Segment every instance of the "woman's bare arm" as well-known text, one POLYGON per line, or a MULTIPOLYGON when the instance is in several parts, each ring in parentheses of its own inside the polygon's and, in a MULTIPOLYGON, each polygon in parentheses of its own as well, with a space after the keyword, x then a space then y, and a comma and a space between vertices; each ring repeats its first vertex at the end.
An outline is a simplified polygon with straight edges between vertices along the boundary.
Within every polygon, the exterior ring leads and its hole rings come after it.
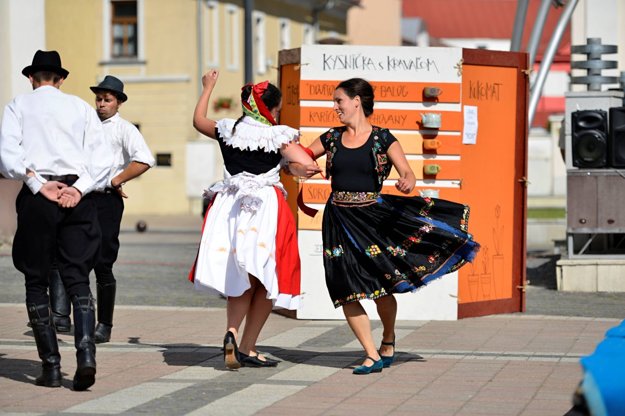
POLYGON ((193 125, 196 130, 205 135, 214 139, 216 138, 216 121, 206 117, 208 108, 209 100, 219 75, 218 70, 211 70, 202 77, 203 90, 199 98, 194 111, 193 120, 193 125))
MULTIPOLYGON (((297 176, 309 178, 320 172, 321 172, 321 168, 311 159, 309 154, 301 148, 298 150, 306 154, 307 159, 306 163, 302 163, 302 161, 298 160, 290 161, 289 166, 289 170, 292 174, 297 176)), ((324 151, 323 146, 319 138, 317 138, 308 148, 312 153, 315 159, 322 155, 324 151)))
POLYGON ((409 194, 414 189, 416 182, 416 178, 407 160, 404 152, 399 142, 395 140, 389 147, 387 153, 390 159, 400 176, 395 185, 399 191, 405 194, 409 194))

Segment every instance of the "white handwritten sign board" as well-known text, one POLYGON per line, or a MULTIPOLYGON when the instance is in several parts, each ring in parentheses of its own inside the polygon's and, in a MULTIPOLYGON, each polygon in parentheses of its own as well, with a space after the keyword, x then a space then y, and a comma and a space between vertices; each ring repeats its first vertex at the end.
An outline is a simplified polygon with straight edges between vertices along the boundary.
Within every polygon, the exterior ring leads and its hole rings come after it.
POLYGON ((400 47, 345 45, 303 45, 301 49, 301 80, 342 80, 356 77, 360 77, 368 80, 385 81, 438 82, 458 82, 461 77, 460 67, 462 48, 436 47, 400 47))

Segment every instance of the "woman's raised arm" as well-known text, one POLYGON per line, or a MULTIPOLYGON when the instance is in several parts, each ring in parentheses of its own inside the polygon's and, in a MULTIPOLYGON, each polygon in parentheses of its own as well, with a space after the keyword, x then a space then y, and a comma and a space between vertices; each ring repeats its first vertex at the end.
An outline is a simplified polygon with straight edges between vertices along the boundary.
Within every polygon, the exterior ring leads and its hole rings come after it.
POLYGON ((206 73, 202 78, 203 90, 199 98, 194 111, 193 120, 193 125, 196 130, 205 135, 214 139, 216 138, 215 128, 216 124, 215 120, 210 119, 206 117, 208 109, 209 100, 219 75, 218 71, 213 69, 206 73))

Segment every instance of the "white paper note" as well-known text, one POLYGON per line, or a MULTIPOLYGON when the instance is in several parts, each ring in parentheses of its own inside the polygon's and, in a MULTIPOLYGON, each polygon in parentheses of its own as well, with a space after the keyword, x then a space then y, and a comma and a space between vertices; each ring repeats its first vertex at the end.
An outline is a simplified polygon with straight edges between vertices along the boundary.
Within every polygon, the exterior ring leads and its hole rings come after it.
POLYGON ((478 106, 464 106, 464 123, 462 144, 476 144, 477 139, 478 125, 478 106))

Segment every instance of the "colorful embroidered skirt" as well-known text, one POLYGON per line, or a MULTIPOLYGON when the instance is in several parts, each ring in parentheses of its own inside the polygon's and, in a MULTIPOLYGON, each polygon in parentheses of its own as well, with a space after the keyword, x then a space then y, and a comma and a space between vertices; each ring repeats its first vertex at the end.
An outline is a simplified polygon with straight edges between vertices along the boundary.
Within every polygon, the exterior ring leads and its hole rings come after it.
POLYGON ((335 307, 364 299, 374 299, 393 293, 411 292, 435 279, 458 269, 467 262, 471 262, 480 247, 468 232, 469 207, 442 199, 411 197, 359 192, 333 192, 325 207, 323 221, 323 242, 326 283, 335 307))

